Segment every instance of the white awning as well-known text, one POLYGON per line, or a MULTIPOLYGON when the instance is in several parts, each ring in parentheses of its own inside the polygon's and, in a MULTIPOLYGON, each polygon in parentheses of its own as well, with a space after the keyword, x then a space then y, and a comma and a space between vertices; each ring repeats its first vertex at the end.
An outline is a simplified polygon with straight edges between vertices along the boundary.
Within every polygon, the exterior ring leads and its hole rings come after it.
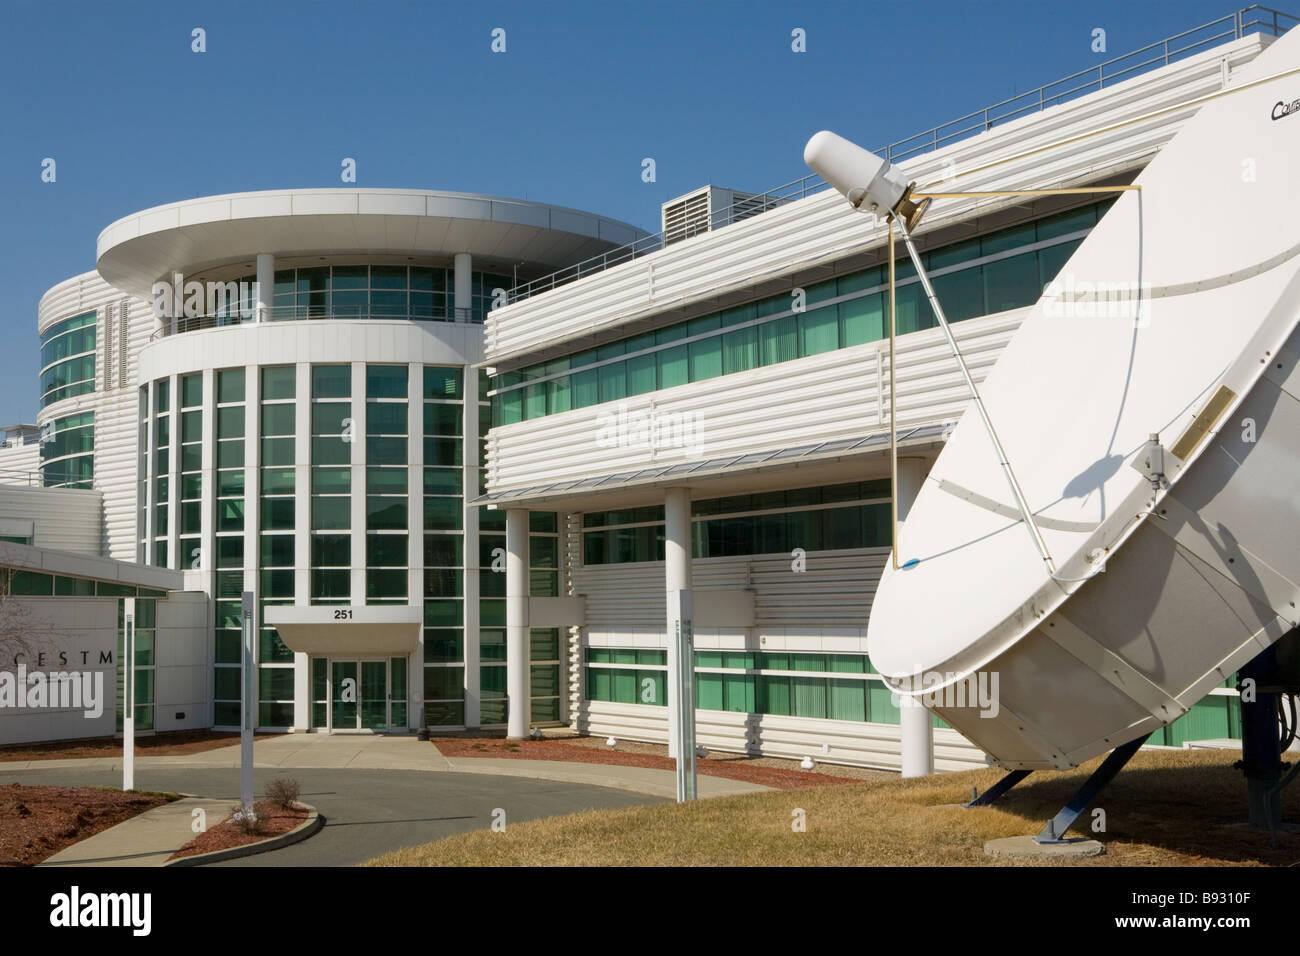
POLYGON ((423 608, 404 606, 370 606, 328 607, 268 606, 265 610, 266 623, 275 626, 282 640, 291 650, 321 657, 373 657, 404 656, 417 649, 423 618, 423 608))

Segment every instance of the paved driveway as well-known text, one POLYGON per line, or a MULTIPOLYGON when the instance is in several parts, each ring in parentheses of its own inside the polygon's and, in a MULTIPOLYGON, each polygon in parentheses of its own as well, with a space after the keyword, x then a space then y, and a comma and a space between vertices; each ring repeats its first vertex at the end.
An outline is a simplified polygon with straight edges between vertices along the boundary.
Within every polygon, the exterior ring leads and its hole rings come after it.
MULTIPOLYGON (((253 777, 258 794, 276 776, 290 776, 301 784, 301 799, 317 808, 326 821, 324 828, 307 840, 285 848, 218 865, 227 866, 341 866, 357 864, 383 853, 491 825, 494 808, 504 809, 506 825, 530 819, 597 809, 615 808, 664 802, 658 798, 622 790, 512 776, 402 770, 257 768, 253 777)), ((239 770, 231 767, 137 768, 136 789, 185 792, 238 802, 239 770)), ((121 773, 110 769, 75 768, 4 770, 0 764, 0 784, 11 784, 121 787, 121 773)))

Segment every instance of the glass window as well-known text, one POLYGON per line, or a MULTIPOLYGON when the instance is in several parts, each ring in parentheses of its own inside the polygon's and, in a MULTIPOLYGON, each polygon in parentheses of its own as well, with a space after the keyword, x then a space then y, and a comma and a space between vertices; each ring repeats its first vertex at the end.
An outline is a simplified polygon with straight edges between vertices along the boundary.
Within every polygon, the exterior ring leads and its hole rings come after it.
POLYGON ((368 435, 406 435, 408 431, 408 405, 404 402, 380 402, 370 401, 366 407, 366 426, 368 435))
POLYGON ((959 321, 985 314, 983 267, 977 266, 934 278, 933 283, 937 297, 949 321, 959 321))
POLYGON ((293 435, 295 431, 295 419, 297 404, 278 404, 276 405, 262 405, 261 410, 261 434, 266 435, 293 435))
POLYGON ((368 494, 394 494, 405 495, 407 491, 407 468, 386 468, 368 467, 366 475, 366 489, 368 494))
POLYGON ((597 369, 584 369, 571 374, 571 382, 574 408, 581 408, 597 404, 599 400, 597 369))
POLYGON ((311 539, 311 562, 313 566, 330 567, 348 567, 351 563, 351 536, 347 534, 312 534, 311 539))
POLYGON ((371 534, 366 537, 366 565, 372 567, 406 567, 408 555, 408 536, 404 534, 371 534))
POLYGON ((241 402, 245 401, 245 369, 234 369, 218 370, 217 375, 217 399, 218 403, 241 402))
POLYGON ((748 370, 758 366, 758 327, 749 327, 744 329, 728 332, 722 336, 723 348, 723 373, 728 374, 748 370))
POLYGON ((838 332, 839 327, 837 306, 830 306, 802 313, 798 317, 800 355, 805 356, 815 355, 839 348, 838 332))
POLYGON ((462 369, 455 367, 426 366, 423 371, 424 385, 424 398, 431 399, 462 399, 462 369))
POLYGON ((407 398, 408 390, 409 373, 406 365, 368 365, 366 368, 367 398, 407 398))
POLYGON ((424 530, 461 530, 463 507, 460 497, 425 497, 424 502, 424 530))
POLYGON ((312 497, 311 509, 312 530, 350 529, 351 524, 350 508, 351 504, 350 497, 312 497))
POLYGON ((849 347, 879 340, 887 336, 885 308, 886 293, 875 293, 839 303, 840 337, 841 347, 849 347))
POLYGON ((617 400, 627 396, 625 362, 615 362, 608 365, 602 366, 597 369, 599 402, 603 403, 617 400))
POLYGON ((265 367, 261 370, 262 378, 262 401, 285 399, 293 399, 295 395, 296 370, 294 366, 265 367))
POLYGON ((405 530, 407 526, 407 499, 403 497, 367 496, 367 530, 405 530))
POLYGON ((218 439, 227 438, 243 438, 245 429, 245 412, 243 406, 225 407, 217 409, 217 435, 218 439))
POLYGON ((424 493, 439 495, 461 495, 462 472, 455 468, 448 468, 426 467, 424 471, 424 493))
POLYGON ((407 461, 407 439, 403 437, 367 437, 367 462, 372 465, 404 465, 407 461))
POLYGON ((184 376, 181 379, 182 407, 194 407, 202 405, 202 375, 197 373, 184 376))
POLYGON ((281 438, 263 438, 261 444, 261 465, 266 466, 289 466, 294 464, 294 457, 295 439, 291 437, 281 438))
POLYGON ((342 435, 345 430, 345 421, 349 418, 351 411, 351 403, 343 402, 316 402, 311 405, 311 427, 313 435, 342 435))
POLYGON ((692 382, 704 380, 722 374, 723 369, 722 356, 722 339, 719 335, 688 344, 689 366, 689 375, 692 382))
POLYGON ((351 443, 339 437, 312 437, 312 465, 348 465, 351 460, 351 443))
POLYGON ((1026 253, 1010 258, 985 264, 983 268, 985 295, 984 312, 990 314, 1033 304, 1039 299, 1042 290, 1039 282, 1038 253, 1026 253))
POLYGON ((768 322, 760 326, 760 350, 763 365, 770 365, 798 358, 798 329, 795 315, 786 317, 768 322))
POLYGON ((351 367, 347 365, 317 365, 312 367, 312 398, 346 398, 351 396, 351 367))

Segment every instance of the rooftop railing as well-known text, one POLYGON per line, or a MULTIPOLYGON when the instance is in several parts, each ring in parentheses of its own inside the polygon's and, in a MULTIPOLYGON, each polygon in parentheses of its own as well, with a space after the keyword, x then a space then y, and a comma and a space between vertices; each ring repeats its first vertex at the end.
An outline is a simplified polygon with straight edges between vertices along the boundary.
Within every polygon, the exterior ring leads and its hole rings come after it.
POLYGON ((74 488, 88 489, 92 487, 91 480, 81 475, 75 475, 45 470, 30 471, 11 469, 0 469, 0 485, 18 485, 31 487, 74 488))
MULTIPOLYGON (((997 126, 1102 89, 1146 71, 1162 67, 1226 41, 1257 33, 1279 36, 1300 22, 1300 17, 1256 4, 1031 90, 875 150, 893 163, 939 149, 997 126)), ((746 197, 709 215, 707 229, 702 219, 684 230, 678 225, 667 234, 672 242, 727 226, 828 187, 818 176, 807 176, 757 196, 746 197)), ((510 289, 507 302, 514 303, 565 284, 664 248, 665 232, 659 232, 510 289)))
POLYGON ((160 318, 161 327, 152 334, 151 339, 156 340, 170 335, 207 329, 273 322, 330 320, 363 321, 402 321, 472 323, 476 321, 471 308, 455 308, 444 311, 432 311, 428 314, 416 314, 407 309, 400 310, 369 306, 342 306, 326 308, 314 306, 283 306, 262 308, 255 307, 204 315, 160 318))

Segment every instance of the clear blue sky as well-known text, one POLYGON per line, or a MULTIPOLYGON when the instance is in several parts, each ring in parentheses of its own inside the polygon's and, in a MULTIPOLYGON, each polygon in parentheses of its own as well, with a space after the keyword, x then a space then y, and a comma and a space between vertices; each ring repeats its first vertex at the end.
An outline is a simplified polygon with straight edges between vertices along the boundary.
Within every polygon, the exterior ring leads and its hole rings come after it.
POLYGON ((35 421, 38 371, 37 302, 50 285, 94 268, 96 235, 108 223, 135 210, 203 195, 272 188, 340 185, 340 160, 356 158, 359 186, 449 189, 516 196, 598 212, 657 232, 659 203, 705 183, 758 192, 803 176, 802 147, 811 133, 828 127, 870 147, 897 140, 1238 9, 1232 0, 1109 0, 1093 3, 1001 1, 908 3, 705 0, 697 2, 408 2, 60 2, 7 2, 0 19, 0 327, 0 422, 35 421), (206 29, 207 53, 191 52, 191 29, 206 29), (906 59, 892 68, 879 42, 885 37, 906 59), (491 53, 491 30, 506 29, 506 53, 491 53), (791 52, 791 30, 806 30, 807 53, 791 52), (57 182, 40 181, 45 156, 57 160, 57 182), (656 160, 657 182, 641 181, 642 158, 656 160), (1106 30, 1107 53, 1092 52, 1092 30, 1106 30))

